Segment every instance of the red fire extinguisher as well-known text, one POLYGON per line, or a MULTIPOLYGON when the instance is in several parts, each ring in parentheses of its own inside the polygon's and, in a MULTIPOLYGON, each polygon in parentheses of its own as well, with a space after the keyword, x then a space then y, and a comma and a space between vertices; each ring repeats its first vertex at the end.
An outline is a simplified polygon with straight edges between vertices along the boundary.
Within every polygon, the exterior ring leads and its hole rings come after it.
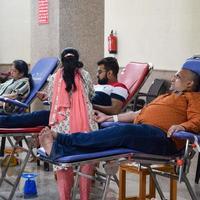
POLYGON ((116 54, 117 52, 117 39, 116 35, 113 34, 113 29, 108 37, 108 49, 109 53, 111 53, 116 54))

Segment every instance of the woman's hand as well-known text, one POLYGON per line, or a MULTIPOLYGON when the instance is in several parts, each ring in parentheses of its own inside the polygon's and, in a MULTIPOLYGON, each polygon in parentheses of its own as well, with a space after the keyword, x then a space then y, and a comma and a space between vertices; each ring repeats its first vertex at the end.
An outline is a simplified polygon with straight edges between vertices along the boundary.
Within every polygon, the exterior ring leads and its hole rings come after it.
POLYGON ((108 115, 107 115, 99 111, 95 110, 94 111, 94 120, 98 123, 100 123, 106 121, 111 118, 113 117, 108 115))
POLYGON ((169 129, 167 133, 167 137, 171 137, 174 132, 179 131, 185 131, 185 128, 183 126, 179 125, 172 125, 169 129))
POLYGON ((42 101, 48 100, 48 95, 44 92, 37 92, 37 97, 42 101))

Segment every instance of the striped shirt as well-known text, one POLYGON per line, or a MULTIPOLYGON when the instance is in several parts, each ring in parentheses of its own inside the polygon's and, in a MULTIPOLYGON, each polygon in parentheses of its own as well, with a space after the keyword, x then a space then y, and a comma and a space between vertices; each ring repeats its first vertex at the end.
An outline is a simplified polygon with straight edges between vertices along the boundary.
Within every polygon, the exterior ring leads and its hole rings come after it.
MULTIPOLYGON (((30 89, 29 78, 25 77, 17 80, 11 79, 7 81, 4 83, 0 84, 0 96, 4 96, 7 97, 9 95, 13 95, 13 98, 18 100, 21 101, 26 98, 29 94, 30 93, 30 89)), ((11 105, 7 105, 7 112, 15 112, 16 110, 15 106, 11 105)), ((0 113, 5 111, 2 109, 0 109, 0 113)))
POLYGON ((28 96, 30 92, 30 88, 29 79, 25 77, 26 78, 22 78, 17 80, 11 79, 7 81, 4 83, 0 84, 0 96, 6 95, 9 94, 16 94, 17 96, 17 100, 19 96, 19 99, 23 99, 27 97, 28 96))
POLYGON ((116 99, 121 101, 124 102, 125 102, 128 96, 128 90, 124 84, 117 82, 113 82, 115 83, 105 84, 98 84, 94 86, 95 91, 95 95, 92 100, 92 103, 95 104, 99 105, 108 106, 112 105, 112 99, 116 99))

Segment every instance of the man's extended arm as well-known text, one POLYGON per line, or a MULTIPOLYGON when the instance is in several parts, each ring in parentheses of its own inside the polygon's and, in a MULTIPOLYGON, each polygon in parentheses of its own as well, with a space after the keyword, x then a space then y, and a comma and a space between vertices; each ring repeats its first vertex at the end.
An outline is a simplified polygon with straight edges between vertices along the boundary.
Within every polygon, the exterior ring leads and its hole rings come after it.
MULTIPOLYGON (((119 122, 133 122, 133 121, 135 118, 140 112, 140 110, 135 112, 132 111, 124 113, 118 114, 117 117, 119 122)), ((107 115, 99 111, 95 111, 95 121, 99 123, 106 121, 108 121, 113 122, 114 120, 114 116, 112 115, 107 115)))
POLYGON ((93 103, 93 108, 102 112, 106 114, 111 115, 120 113, 123 105, 123 102, 117 99, 112 98, 112 105, 110 106, 105 106, 94 104, 93 103))

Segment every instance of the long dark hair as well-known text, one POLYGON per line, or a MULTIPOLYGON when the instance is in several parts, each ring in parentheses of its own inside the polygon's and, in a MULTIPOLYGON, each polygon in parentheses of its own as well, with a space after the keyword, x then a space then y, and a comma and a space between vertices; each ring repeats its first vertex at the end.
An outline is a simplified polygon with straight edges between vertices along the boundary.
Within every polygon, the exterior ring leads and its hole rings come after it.
POLYGON ((75 73, 78 71, 76 70, 83 67, 83 63, 79 61, 79 54, 77 50, 73 48, 67 48, 63 50, 61 54, 61 60, 63 68, 63 78, 66 84, 66 91, 69 92, 75 90, 76 90, 75 79, 75 73))
POLYGON ((23 74, 23 77, 27 77, 29 80, 30 87, 31 89, 33 85, 32 76, 33 75, 29 74, 29 70, 28 65, 24 60, 14 60, 13 63, 14 67, 21 73, 23 74))

